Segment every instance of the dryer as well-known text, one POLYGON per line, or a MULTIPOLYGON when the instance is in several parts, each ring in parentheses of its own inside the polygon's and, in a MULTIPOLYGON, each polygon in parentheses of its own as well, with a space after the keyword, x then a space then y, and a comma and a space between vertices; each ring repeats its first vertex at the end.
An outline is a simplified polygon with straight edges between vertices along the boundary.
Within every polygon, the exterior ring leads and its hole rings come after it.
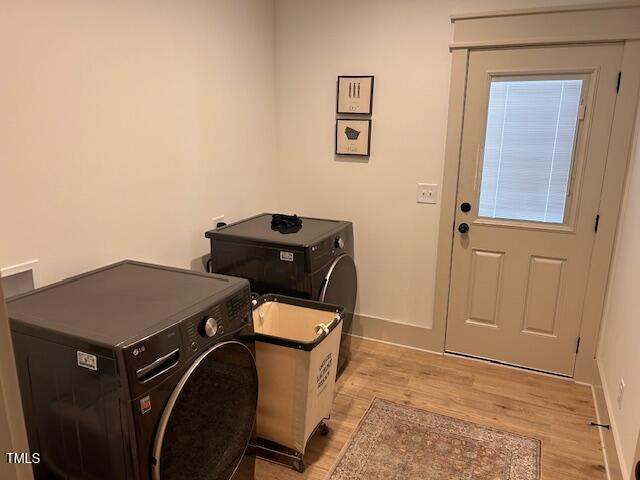
POLYGON ((211 267, 213 272, 246 278, 250 281, 252 291, 260 295, 272 293, 309 299, 344 307, 343 328, 338 364, 338 372, 343 371, 349 357, 350 345, 350 335, 357 294, 357 276, 354 258, 354 238, 352 222, 346 221, 301 217, 302 225, 290 233, 282 233, 277 229, 272 228, 272 214, 265 213, 206 232, 205 236, 210 239, 211 251, 211 267))
POLYGON ((180 480, 185 479, 253 480, 254 463, 253 442, 258 389, 249 283, 244 280, 128 261, 124 261, 14 298, 7 302, 30 449, 41 454, 41 462, 33 467, 36 479, 180 480))

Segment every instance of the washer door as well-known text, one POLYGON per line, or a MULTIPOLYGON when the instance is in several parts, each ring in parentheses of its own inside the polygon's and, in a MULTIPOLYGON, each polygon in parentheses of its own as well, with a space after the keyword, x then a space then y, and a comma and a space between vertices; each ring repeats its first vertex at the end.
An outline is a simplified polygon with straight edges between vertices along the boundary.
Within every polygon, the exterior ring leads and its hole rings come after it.
POLYGON ((258 392, 258 379, 253 353, 243 344, 235 340, 215 345, 202 354, 189 368, 171 394, 161 418, 155 440, 153 451, 154 464, 152 468, 153 480, 168 480, 197 479, 226 480, 231 478, 241 461, 252 435, 255 421, 258 392))
POLYGON ((355 264, 353 258, 347 254, 343 254, 336 258, 331 265, 323 282, 318 301, 344 307, 346 315, 352 316, 355 308, 357 289, 357 277, 355 264))
POLYGON ((327 303, 344 307, 342 335, 340 343, 337 368, 339 376, 345 368, 350 355, 351 336, 353 315, 355 308, 357 293, 357 276, 355 264, 353 258, 347 254, 343 254, 336 258, 330 267, 324 280, 318 299, 320 302, 327 303))

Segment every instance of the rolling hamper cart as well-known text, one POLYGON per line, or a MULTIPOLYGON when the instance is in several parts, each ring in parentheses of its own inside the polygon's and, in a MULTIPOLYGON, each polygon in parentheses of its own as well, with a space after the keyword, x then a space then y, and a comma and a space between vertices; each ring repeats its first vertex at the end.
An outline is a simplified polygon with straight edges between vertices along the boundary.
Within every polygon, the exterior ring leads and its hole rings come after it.
POLYGON ((323 421, 329 417, 333 402, 338 355, 341 337, 343 308, 313 301, 296 298, 269 294, 253 299, 253 317, 256 341, 256 364, 258 373, 259 387, 256 428, 258 439, 258 452, 262 451, 268 455, 284 456, 292 460, 294 468, 300 472, 305 471, 304 454, 308 439, 316 432, 326 435, 329 429, 323 421))

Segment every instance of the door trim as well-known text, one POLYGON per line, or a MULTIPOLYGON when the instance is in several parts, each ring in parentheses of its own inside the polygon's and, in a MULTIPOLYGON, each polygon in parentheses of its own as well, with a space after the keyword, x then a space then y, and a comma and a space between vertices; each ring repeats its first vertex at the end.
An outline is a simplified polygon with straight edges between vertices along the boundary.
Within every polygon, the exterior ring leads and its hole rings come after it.
MULTIPOLYGON (((592 384, 597 341, 603 312, 609 273, 621 204, 624 192, 619 186, 624 184, 631 151, 640 86, 640 40, 625 41, 621 66, 622 80, 615 107, 599 209, 600 220, 592 252, 583 313, 579 335, 581 339, 580 349, 576 357, 574 380, 592 384)), ((445 342, 450 280, 458 179, 461 148, 468 64, 471 48, 457 48, 452 50, 451 80, 447 131, 436 266, 436 282, 432 334, 436 344, 445 350, 445 342)), ((535 14, 526 15, 527 22, 543 22, 554 12, 545 12, 537 18, 535 14)), ((500 22, 510 22, 509 32, 522 17, 500 17, 500 22)), ((491 21, 492 16, 485 19, 476 19, 474 28, 478 28, 478 22, 491 21)), ((627 16, 631 11, 640 15, 640 6, 636 9, 625 9, 627 16)), ((558 45, 558 41, 548 42, 541 41, 540 45, 558 45)), ((562 44, 569 45, 576 43, 569 38, 565 38, 562 44)), ((602 14, 602 9, 589 13, 596 16, 602 14)), ((494 45, 506 45, 498 37, 494 45)), ((454 28, 458 30, 460 22, 454 22, 454 28)), ((562 12, 563 17, 576 12, 562 12)), ((486 32, 496 31, 486 26, 486 32)), ((557 30, 558 36, 566 33, 557 30)), ((636 38, 629 33, 628 37, 636 38)))
POLYGON ((614 9, 624 9, 635 8, 639 6, 636 2, 622 1, 617 3, 605 4, 587 3, 580 5, 555 6, 549 7, 531 7, 516 9, 491 11, 489 12, 473 12, 461 14, 454 14, 450 16, 451 22, 476 19, 517 16, 534 15, 542 13, 561 13, 585 11, 594 11, 614 9))
POLYGON ((620 213, 620 208, 626 189, 620 186, 626 184, 627 171, 633 142, 637 109, 640 97, 640 40, 625 42, 621 70, 623 74, 614 113, 605 173, 601 194, 598 228, 595 238, 589 273, 580 335, 581 345, 576 361, 574 376, 576 380, 592 383, 597 344, 607 291, 609 275, 620 213))
POLYGON ((460 49, 548 45, 567 45, 572 44, 613 42, 640 39, 640 2, 625 2, 608 4, 520 9, 482 14, 453 15, 449 18, 454 27, 453 40, 449 46, 451 50, 460 49))

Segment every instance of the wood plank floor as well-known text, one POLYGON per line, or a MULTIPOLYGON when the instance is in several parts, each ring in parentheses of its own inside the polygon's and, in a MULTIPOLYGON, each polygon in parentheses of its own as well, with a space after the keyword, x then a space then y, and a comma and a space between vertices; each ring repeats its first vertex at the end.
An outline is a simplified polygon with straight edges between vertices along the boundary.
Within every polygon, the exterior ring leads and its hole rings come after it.
POLYGON ((354 338, 352 344, 352 357, 349 365, 339 380, 331 419, 328 423, 331 430, 327 437, 316 436, 310 440, 305 458, 308 466, 303 475, 291 469, 258 459, 256 467, 256 479, 261 480, 280 480, 323 479, 370 403, 375 396, 495 428, 542 439, 542 480, 602 480, 606 478, 598 430, 588 424, 596 418, 590 389, 572 382, 456 357, 435 355, 414 350, 354 338))

